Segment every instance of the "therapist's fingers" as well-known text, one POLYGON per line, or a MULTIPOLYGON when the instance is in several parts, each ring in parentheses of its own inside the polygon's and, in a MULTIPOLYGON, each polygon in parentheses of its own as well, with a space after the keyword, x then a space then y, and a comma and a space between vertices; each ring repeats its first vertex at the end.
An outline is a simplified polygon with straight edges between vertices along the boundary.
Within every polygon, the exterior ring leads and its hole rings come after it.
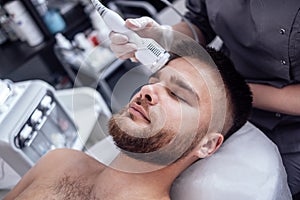
MULTIPOLYGON (((146 28, 149 28, 153 26, 153 23, 157 23, 148 17, 140 17, 142 18, 134 19, 127 19, 126 22, 126 26, 128 26, 128 28, 133 30, 134 31, 140 31, 146 28)), ((117 44, 125 44, 127 43, 129 39, 128 38, 125 34, 113 32, 112 31, 109 35, 109 37, 112 43, 117 44)))
POLYGON ((120 58, 125 60, 126 59, 135 57, 134 54, 137 50, 137 46, 136 45, 132 43, 128 43, 119 45, 120 44, 115 44, 111 43, 110 46, 111 50, 115 53, 116 57, 120 58))
POLYGON ((111 41, 110 47, 111 49, 118 58, 126 60, 125 59, 137 60, 133 58, 135 58, 134 52, 135 53, 137 49, 137 47, 135 44, 131 43, 128 42, 128 38, 126 35, 118 33, 111 32, 109 36, 111 41))
POLYGON ((132 19, 128 19, 125 21, 125 25, 130 29, 136 32, 139 36, 148 38, 157 39, 156 36, 160 34, 156 31, 160 30, 160 25, 150 17, 142 17, 140 18, 132 19))
POLYGON ((146 28, 150 28, 154 26, 158 26, 158 25, 152 18, 148 17, 139 17, 141 18, 128 19, 125 21, 125 25, 130 29, 134 31, 140 31, 146 28))
POLYGON ((128 37, 126 35, 119 33, 111 32, 109 35, 109 37, 111 41, 111 43, 115 44, 119 44, 119 45, 128 43, 128 37))
MULTIPOLYGON (((117 57, 124 60, 127 59, 131 59, 131 61, 136 62, 137 62, 137 60, 135 56, 135 52, 137 51, 137 47, 135 43, 130 43, 128 38, 125 34, 119 33, 111 32, 109 36, 109 37, 111 41, 110 47, 111 49, 117 57)), ((151 31, 147 31, 151 29, 147 29, 155 26, 159 27, 159 26, 152 18, 148 17, 142 17, 140 18, 132 19, 128 19, 125 21, 125 25, 130 29, 136 32, 142 36, 147 36, 151 34, 151 31)))

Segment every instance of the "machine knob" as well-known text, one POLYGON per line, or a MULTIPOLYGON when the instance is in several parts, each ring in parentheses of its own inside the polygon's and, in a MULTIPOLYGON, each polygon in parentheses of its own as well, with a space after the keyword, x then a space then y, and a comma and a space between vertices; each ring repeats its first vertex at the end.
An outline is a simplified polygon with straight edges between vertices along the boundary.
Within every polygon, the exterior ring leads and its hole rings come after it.
POLYGON ((52 98, 51 96, 46 96, 41 100, 40 105, 40 109, 44 111, 46 111, 50 109, 51 108, 52 98))
POLYGON ((32 115, 31 114, 30 122, 33 126, 41 122, 42 121, 43 113, 39 110, 38 109, 34 111, 32 115))
POLYGON ((22 148, 23 147, 28 139, 30 139, 32 132, 33 128, 27 124, 26 124, 22 130, 21 131, 19 135, 19 144, 22 148))

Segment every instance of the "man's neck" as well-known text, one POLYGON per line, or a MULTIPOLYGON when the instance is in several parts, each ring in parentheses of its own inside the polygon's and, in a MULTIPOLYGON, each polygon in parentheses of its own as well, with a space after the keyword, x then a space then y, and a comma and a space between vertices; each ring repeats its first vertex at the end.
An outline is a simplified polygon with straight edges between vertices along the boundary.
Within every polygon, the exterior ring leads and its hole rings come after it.
POLYGON ((181 162, 164 167, 136 160, 128 157, 124 155, 120 155, 114 160, 112 164, 108 167, 99 175, 96 187, 103 192, 107 192, 103 195, 110 196, 110 199, 169 199, 169 194, 170 188, 173 182, 178 175, 187 167, 185 163, 181 162))

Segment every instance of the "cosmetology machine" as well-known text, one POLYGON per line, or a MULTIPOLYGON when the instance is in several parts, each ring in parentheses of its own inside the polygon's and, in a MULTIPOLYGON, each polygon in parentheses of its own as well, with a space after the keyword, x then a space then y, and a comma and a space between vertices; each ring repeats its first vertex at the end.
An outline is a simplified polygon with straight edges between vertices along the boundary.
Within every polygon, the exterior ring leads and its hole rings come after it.
POLYGON ((11 166, 12 166, 17 173, 22 176, 25 172, 33 166, 40 157, 50 150, 64 147, 80 149, 81 147, 75 124, 56 97, 54 88, 42 81, 28 81, 16 83, 6 80, 0 80, 0 157, 11 166))

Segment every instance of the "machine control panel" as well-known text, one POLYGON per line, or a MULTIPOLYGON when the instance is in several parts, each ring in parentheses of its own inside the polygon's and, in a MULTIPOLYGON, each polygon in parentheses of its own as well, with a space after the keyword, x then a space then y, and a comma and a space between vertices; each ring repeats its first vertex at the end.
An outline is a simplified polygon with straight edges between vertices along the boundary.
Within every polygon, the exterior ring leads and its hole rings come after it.
POLYGON ((56 96, 56 91, 52 86, 43 81, 36 80, 34 81, 27 81, 15 83, 10 80, 0 80, 0 156, 9 164, 14 167, 17 173, 22 175, 32 166, 45 154, 52 149, 61 148, 73 148, 79 141, 78 131, 74 122, 56 96))
POLYGON ((15 138, 15 145, 27 153, 27 155, 31 156, 32 160, 37 161, 38 158, 43 155, 50 150, 57 148, 67 147, 71 148, 74 142, 77 137, 77 133, 75 128, 69 120, 69 119, 60 106, 55 100, 51 93, 47 93, 40 101, 20 131, 15 138))

